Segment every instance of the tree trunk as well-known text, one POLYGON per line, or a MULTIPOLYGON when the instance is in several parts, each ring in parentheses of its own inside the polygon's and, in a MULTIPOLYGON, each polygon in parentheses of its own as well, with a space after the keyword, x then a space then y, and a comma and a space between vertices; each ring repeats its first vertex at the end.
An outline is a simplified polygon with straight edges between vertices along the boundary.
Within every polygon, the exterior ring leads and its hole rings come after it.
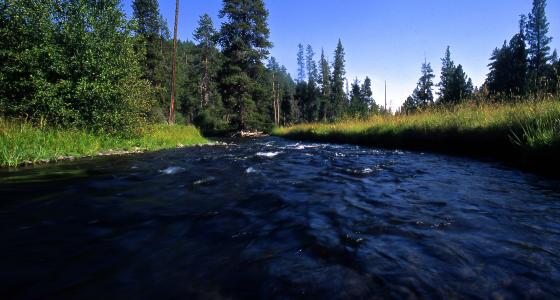
POLYGON ((177 44, 178 21, 179 11, 179 0, 176 0, 175 20, 174 29, 173 51, 172 62, 172 77, 171 96, 171 100, 168 121, 169 124, 173 124, 175 120, 174 121, 175 108, 176 86, 176 66, 177 44))

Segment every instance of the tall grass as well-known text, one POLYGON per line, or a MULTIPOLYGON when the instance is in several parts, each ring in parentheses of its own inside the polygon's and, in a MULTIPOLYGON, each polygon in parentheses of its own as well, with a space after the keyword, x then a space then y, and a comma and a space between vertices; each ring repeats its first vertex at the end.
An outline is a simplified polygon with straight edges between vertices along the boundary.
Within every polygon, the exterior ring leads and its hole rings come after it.
POLYGON ((300 139, 327 142, 352 143, 383 147, 396 147, 427 150, 443 150, 471 154, 487 154, 512 159, 523 157, 528 163, 539 160, 551 160, 557 163, 560 155, 560 100, 549 100, 545 101, 531 101, 508 104, 488 104, 466 103, 450 109, 432 109, 412 115, 380 116, 373 116, 366 120, 351 119, 329 124, 321 123, 305 124, 273 129, 273 135, 296 139, 300 139))
POLYGON ((174 126, 156 125, 150 126, 137 135, 132 137, 100 134, 77 129, 62 129, 34 126, 25 122, 0 119, 0 166, 4 167, 49 160, 56 160, 65 157, 80 157, 91 156, 110 151, 151 151, 189 145, 206 143, 207 141, 196 128, 189 126, 174 126))

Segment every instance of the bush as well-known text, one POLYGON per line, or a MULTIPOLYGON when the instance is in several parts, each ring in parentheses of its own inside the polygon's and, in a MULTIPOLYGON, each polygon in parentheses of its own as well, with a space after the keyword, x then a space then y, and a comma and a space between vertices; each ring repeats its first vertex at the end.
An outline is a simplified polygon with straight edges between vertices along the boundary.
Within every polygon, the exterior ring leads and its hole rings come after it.
POLYGON ((82 0, 4 0, 0 7, 0 112, 7 116, 23 117, 32 121, 47 119, 51 123, 64 126, 76 126, 109 133, 131 133, 146 124, 154 93, 148 82, 141 80, 141 72, 133 46, 134 42, 127 20, 119 8, 120 0, 106 0, 101 2, 82 0))

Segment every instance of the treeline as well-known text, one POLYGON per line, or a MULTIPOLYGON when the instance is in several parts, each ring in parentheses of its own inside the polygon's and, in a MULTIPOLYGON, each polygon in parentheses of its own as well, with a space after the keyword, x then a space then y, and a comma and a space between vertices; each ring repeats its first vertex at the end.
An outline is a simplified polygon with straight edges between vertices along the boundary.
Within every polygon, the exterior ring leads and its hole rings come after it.
POLYGON ((522 15, 519 22, 519 32, 508 41, 504 41, 502 47, 495 49, 490 58, 490 71, 484 84, 478 88, 474 88, 471 80, 466 76, 461 65, 455 66, 451 58, 448 46, 442 63, 438 95, 438 99, 434 102, 433 89, 433 80, 435 76, 429 63, 423 62, 421 70, 421 75, 416 88, 399 110, 403 113, 409 113, 424 109, 435 104, 448 105, 474 98, 481 99, 485 101, 515 101, 531 96, 540 98, 550 95, 557 95, 560 91, 560 65, 556 50, 551 54, 550 43, 553 38, 548 36, 548 23, 545 12, 546 0, 533 0, 533 7, 528 16, 522 15))
MULTIPOLYGON (((133 0, 133 17, 129 21, 121 10, 119 0, 90 1, 86 0, 5 0, 0 3, 0 114, 5 117, 17 117, 38 123, 69 127, 82 127, 105 132, 131 132, 150 122, 164 122, 168 116, 171 78, 172 43, 166 23, 162 17, 156 0, 133 0)), ((208 15, 201 16, 193 41, 179 42, 177 49, 177 122, 194 123, 209 131, 229 130, 243 128, 270 128, 274 122, 285 123, 294 120, 286 113, 294 95, 295 86, 285 69, 272 63, 268 69, 264 63, 268 57, 271 46, 267 21, 268 13, 261 0, 241 1, 224 0, 220 16, 222 24, 218 31, 208 15)))
POLYGON ((297 55, 298 75, 296 82, 295 98, 297 105, 295 109, 297 116, 290 121, 294 123, 322 121, 320 122, 334 121, 344 117, 365 117, 373 113, 379 113, 379 108, 372 97, 372 88, 371 81, 367 76, 361 85, 357 78, 352 84, 350 90, 345 75, 345 51, 340 39, 335 50, 332 64, 331 65, 322 49, 319 61, 315 62, 315 53, 311 45, 304 46, 299 43, 297 55))
MULTIPOLYGON (((262 0, 224 0, 220 14, 221 24, 218 29, 208 15, 200 16, 192 41, 179 41, 177 46, 176 115, 169 119, 173 46, 167 23, 160 14, 158 0, 133 0, 133 17, 129 20, 121 10, 119 0, 2 0, 0 4, 0 116, 26 119, 36 123, 85 128, 112 133, 130 133, 148 123, 163 123, 168 119, 196 125, 206 132, 218 132, 242 129, 269 129, 274 126, 306 122, 329 122, 349 117, 362 117, 385 112, 373 99, 371 79, 349 82, 346 77, 344 48, 340 39, 330 61, 323 49, 318 59, 312 46, 299 45, 297 51, 298 74, 294 80, 285 68, 268 54, 272 45, 269 39, 268 13, 262 0)), ((409 113, 435 104, 453 104, 480 95, 490 99, 512 99, 530 94, 558 93, 558 60, 556 52, 550 55, 548 24, 545 14, 546 0, 534 0, 533 12, 521 19, 520 31, 510 41, 494 51, 487 81, 481 88, 475 88, 460 64, 455 65, 448 47, 444 56, 436 100, 433 93, 435 76, 429 62, 423 62, 418 85, 400 111, 409 113)))

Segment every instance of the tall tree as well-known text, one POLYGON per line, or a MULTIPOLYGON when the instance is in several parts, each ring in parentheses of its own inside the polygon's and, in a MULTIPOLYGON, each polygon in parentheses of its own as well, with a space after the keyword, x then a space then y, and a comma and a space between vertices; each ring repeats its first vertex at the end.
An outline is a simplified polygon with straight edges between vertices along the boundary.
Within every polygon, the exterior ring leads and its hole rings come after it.
POLYGON ((223 0, 223 7, 220 12, 220 18, 226 18, 222 24, 220 41, 225 58, 225 62, 220 77, 223 95, 228 106, 235 118, 234 122, 240 130, 248 127, 256 106, 255 101, 262 100, 261 87, 258 81, 262 76, 264 69, 262 62, 268 55, 271 44, 269 40, 269 31, 267 23, 268 13, 262 0, 223 0))
POLYGON ((307 82, 307 94, 305 106, 306 118, 309 121, 316 121, 317 119, 319 107, 319 97, 317 84, 318 78, 318 74, 317 65, 314 58, 315 54, 311 45, 308 45, 306 49, 306 63, 308 79, 307 82))
POLYGON ((528 15, 527 30, 527 42, 529 46, 528 52, 529 56, 529 74, 533 91, 542 89, 544 85, 545 73, 549 59, 550 45, 552 38, 548 36, 549 24, 547 20, 545 9, 546 9, 546 0, 533 0, 532 12, 528 15))
POLYGON ((299 44, 298 45, 297 59, 298 71, 298 75, 297 79, 299 83, 305 81, 306 77, 306 62, 304 52, 304 47, 301 43, 299 44))
POLYGON ((370 113, 376 113, 380 110, 379 109, 373 97, 372 87, 372 83, 370 78, 366 76, 365 80, 360 89, 361 98, 364 105, 366 111, 370 113))
POLYGON ((213 25, 212 18, 207 14, 200 16, 198 28, 194 31, 194 38, 198 43, 198 45, 201 51, 200 60, 200 66, 201 76, 199 84, 199 88, 201 97, 200 102, 200 108, 201 110, 208 106, 209 104, 212 93, 212 89, 211 85, 215 75, 211 67, 213 65, 215 57, 217 37, 217 33, 213 25))
POLYGON ((439 101, 443 103, 447 103, 453 100, 451 95, 452 93, 453 81, 455 73, 455 65, 451 58, 450 48, 451 47, 447 46, 444 57, 442 59, 442 65, 441 70, 440 81, 438 85, 439 89, 438 96, 439 94, 439 101))
POLYGON ((364 106, 362 101, 362 97, 359 80, 356 78, 352 83, 350 89, 350 93, 349 99, 350 97, 350 102, 348 110, 349 114, 355 117, 361 116, 364 110, 364 106))
POLYGON ((133 17, 137 24, 136 32, 141 38, 142 45, 141 47, 143 54, 141 62, 145 79, 149 80, 154 87, 160 86, 163 80, 158 72, 163 62, 163 54, 161 50, 162 40, 162 32, 165 31, 166 26, 160 14, 158 0, 134 0, 132 4, 133 12, 133 17))
POLYGON ((426 107, 433 104, 434 98, 432 90, 434 84, 433 80, 435 76, 432 69, 430 64, 425 60, 421 67, 421 76, 414 91, 412 96, 416 105, 419 107, 426 107))
POLYGON ((440 78, 440 82, 438 85, 440 89, 438 93, 440 97, 438 101, 443 104, 455 104, 472 96, 473 90, 474 88, 471 79, 464 73, 462 65, 455 66, 455 64, 452 60, 449 45, 446 50, 444 58, 442 60, 442 66, 440 78))
POLYGON ((489 66, 490 72, 487 77, 486 83, 491 94, 505 96, 507 100, 511 96, 519 96, 525 94, 527 85, 527 52, 525 44, 525 37, 524 33, 525 23, 525 19, 523 15, 520 21, 520 32, 513 37, 508 44, 504 41, 503 45, 500 49, 496 48, 493 52, 489 66))
POLYGON ((343 46, 341 40, 339 39, 334 55, 332 81, 332 94, 333 110, 331 113, 330 119, 336 119, 340 117, 346 108, 347 104, 347 96, 344 90, 345 79, 345 54, 343 46))
POLYGON ((323 48, 321 52, 319 78, 318 82, 321 88, 320 107, 320 117, 323 122, 327 120, 328 113, 331 109, 331 88, 332 90, 331 84, 331 80, 330 76, 331 72, 329 64, 327 59, 325 56, 323 48))

